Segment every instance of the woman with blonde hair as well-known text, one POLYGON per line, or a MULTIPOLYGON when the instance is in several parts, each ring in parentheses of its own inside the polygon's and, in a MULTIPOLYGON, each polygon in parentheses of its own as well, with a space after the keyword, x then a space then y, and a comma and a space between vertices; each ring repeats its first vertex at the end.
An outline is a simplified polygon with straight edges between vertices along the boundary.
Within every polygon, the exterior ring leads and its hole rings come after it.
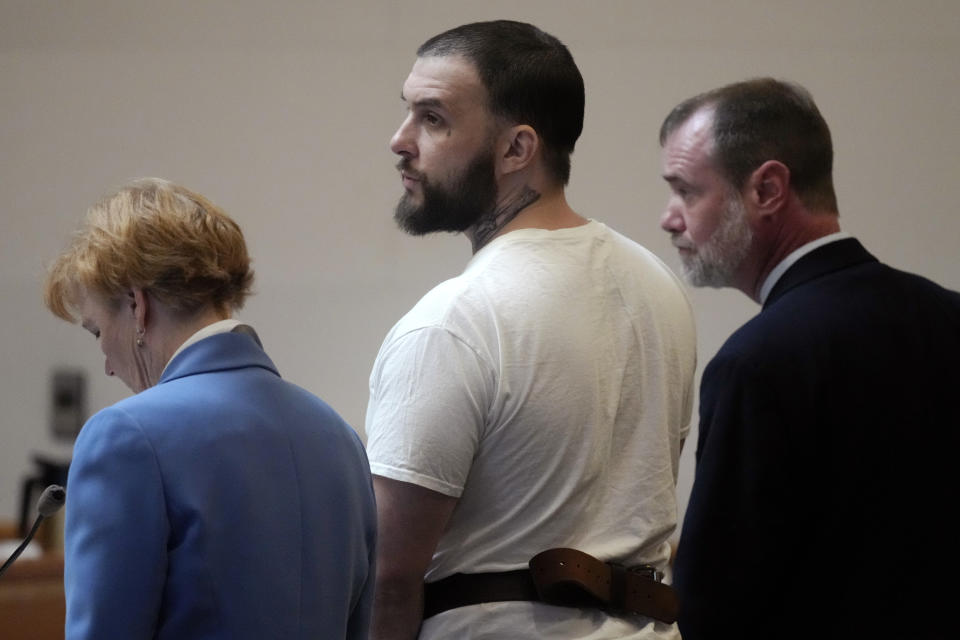
POLYGON ((65 533, 66 638, 362 638, 366 638, 371 600, 376 515, 366 455, 357 435, 325 402, 281 378, 251 329, 231 317, 248 296, 253 277, 242 232, 232 219, 202 196, 163 180, 147 179, 132 183, 91 208, 69 247, 52 264, 45 285, 45 303, 58 317, 79 322, 98 339, 105 358, 105 372, 121 379, 136 394, 97 413, 85 424, 77 440, 68 478, 65 533))

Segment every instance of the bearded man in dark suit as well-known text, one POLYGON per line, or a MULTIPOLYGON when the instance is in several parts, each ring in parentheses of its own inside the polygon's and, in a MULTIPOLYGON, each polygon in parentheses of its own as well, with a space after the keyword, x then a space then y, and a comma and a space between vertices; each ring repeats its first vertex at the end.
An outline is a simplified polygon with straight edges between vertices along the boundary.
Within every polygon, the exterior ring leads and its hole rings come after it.
POLYGON ((840 228, 832 177, 833 150, 829 129, 807 90, 768 78, 732 84, 691 98, 674 108, 661 127, 663 173, 672 193, 660 223, 679 251, 687 279, 695 286, 735 287, 763 306, 761 312, 732 335, 705 369, 702 381, 696 475, 677 554, 674 581, 681 598, 680 629, 685 638, 883 637, 936 638, 953 635, 951 581, 960 566, 955 517, 959 488, 951 467, 958 448, 956 401, 960 355, 960 295, 923 278, 885 266, 840 228))

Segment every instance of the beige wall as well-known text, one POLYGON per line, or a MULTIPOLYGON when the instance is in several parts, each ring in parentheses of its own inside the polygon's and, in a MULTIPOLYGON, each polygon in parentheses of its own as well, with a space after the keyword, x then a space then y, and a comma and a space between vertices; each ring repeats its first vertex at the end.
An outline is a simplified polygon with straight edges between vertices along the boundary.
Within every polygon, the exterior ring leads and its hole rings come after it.
MULTIPOLYGON (((259 291, 240 316, 255 324, 283 375, 329 400, 352 424, 362 429, 369 368, 385 331, 431 285, 458 272, 469 257, 468 241, 455 237, 407 238, 395 229, 389 215, 401 190, 386 143, 402 115, 399 91, 420 41, 442 29, 472 20, 505 17, 532 21, 569 43, 588 86, 586 125, 576 152, 569 199, 579 212, 606 222, 677 264, 657 221, 667 191, 660 181, 656 129, 671 105, 690 94, 726 82, 761 74, 793 79, 811 88, 835 134, 837 184, 844 227, 886 261, 960 290, 960 217, 953 208, 958 172, 960 93, 960 4, 950 1, 824 0, 812 1, 535 1, 281 2, 227 1, 136 3, 122 1, 50 2, 0 0, 0 289, 4 331, 0 339, 0 517, 14 517, 19 485, 33 450, 68 457, 70 449, 48 438, 49 374, 56 365, 80 366, 90 370, 90 408, 97 409, 127 394, 118 380, 104 378, 98 347, 86 332, 54 319, 40 306, 39 285, 45 261, 56 253, 88 204, 132 176, 163 176, 199 190, 231 212, 245 229, 256 263, 259 291)), ((699 326, 701 369, 729 333, 756 310, 742 294, 732 291, 693 293, 699 326)), ((680 485, 683 504, 690 489, 694 445, 685 450, 680 485)))

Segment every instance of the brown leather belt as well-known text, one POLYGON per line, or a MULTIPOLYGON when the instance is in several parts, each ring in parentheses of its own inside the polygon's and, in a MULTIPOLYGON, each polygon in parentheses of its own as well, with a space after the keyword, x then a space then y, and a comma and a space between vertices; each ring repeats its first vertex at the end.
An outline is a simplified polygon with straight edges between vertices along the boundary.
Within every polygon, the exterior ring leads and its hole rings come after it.
POLYGON ((676 594, 670 586, 661 582, 659 573, 649 566, 627 568, 601 561, 586 553, 570 548, 555 548, 539 553, 530 560, 529 568, 500 573, 456 574, 435 582, 425 584, 424 619, 450 609, 481 603, 520 600, 538 601, 558 606, 597 608, 616 614, 641 614, 668 623, 675 622, 679 606, 676 594))

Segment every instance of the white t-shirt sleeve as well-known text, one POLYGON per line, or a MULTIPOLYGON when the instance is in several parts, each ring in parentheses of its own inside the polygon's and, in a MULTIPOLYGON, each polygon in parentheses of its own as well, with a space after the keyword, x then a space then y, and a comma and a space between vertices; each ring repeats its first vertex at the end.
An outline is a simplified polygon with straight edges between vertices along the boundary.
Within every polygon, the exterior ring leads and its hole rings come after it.
POLYGON ((437 327, 424 327, 388 339, 377 358, 370 379, 370 397, 366 419, 367 446, 372 474, 411 483, 454 497, 460 497, 482 437, 494 384, 492 368, 472 347, 446 329, 437 327))

